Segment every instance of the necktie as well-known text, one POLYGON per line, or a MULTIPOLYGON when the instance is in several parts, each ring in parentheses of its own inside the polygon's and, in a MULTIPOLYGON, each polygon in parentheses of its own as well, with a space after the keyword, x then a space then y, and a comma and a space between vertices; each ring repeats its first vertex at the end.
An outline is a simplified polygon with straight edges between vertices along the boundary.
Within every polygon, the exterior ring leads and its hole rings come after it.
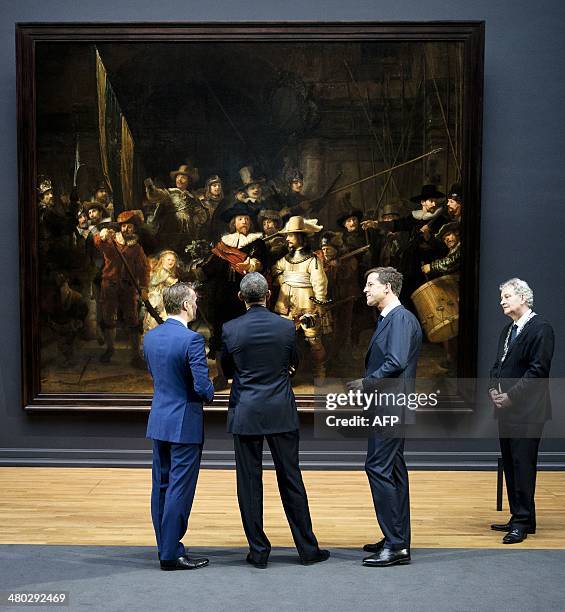
POLYGON ((512 327, 511 331, 510 336, 509 344, 512 344, 516 337, 518 328, 517 324, 513 324, 512 327))
POLYGON ((377 332, 384 318, 382 315, 379 315, 378 319, 377 320, 376 330, 377 332))

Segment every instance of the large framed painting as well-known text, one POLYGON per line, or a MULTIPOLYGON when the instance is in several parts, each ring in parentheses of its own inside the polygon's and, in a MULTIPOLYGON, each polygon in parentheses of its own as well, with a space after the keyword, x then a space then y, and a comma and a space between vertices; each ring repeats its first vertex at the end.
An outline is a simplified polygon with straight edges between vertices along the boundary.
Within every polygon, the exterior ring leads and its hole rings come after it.
POLYGON ((30 410, 148 410, 153 392, 142 354, 143 335, 165 318, 162 290, 178 281, 193 283, 199 295, 198 317, 191 325, 206 338, 208 365, 218 393, 212 409, 226 409, 230 384, 218 366, 222 324, 243 313, 236 291, 244 273, 262 271, 272 288, 270 309, 295 321, 303 363, 292 380, 301 410, 311 408, 318 380, 358 378, 376 319, 363 298, 364 272, 375 266, 394 266, 405 275, 401 300, 418 315, 426 335, 417 374, 433 383, 476 375, 476 355, 484 26, 483 22, 440 22, 436 23, 64 24, 17 24, 22 354, 22 402, 30 410))

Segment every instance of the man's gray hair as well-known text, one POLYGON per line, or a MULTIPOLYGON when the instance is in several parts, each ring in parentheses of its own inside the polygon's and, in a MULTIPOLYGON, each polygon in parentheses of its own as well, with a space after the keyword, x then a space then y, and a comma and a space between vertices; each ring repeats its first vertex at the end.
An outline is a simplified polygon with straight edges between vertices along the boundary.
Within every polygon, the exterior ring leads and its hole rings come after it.
POLYGON ((240 290, 244 300, 248 304, 262 301, 265 297, 269 289, 267 281, 263 275, 257 272, 251 272, 243 277, 240 284, 240 290))
POLYGON ((399 296, 402 288, 403 279, 403 275, 393 267, 377 267, 368 270, 365 274, 365 279, 367 279, 369 275, 373 273, 377 275, 379 282, 384 285, 388 283, 389 284, 394 295, 399 296))
POLYGON ((499 286, 500 291, 507 287, 509 287, 513 290, 516 295, 521 295, 524 299, 528 307, 532 308, 534 304, 534 295, 533 291, 528 284, 524 281, 518 278, 511 278, 499 286))
POLYGON ((168 315, 175 315, 180 314, 183 302, 187 300, 193 304, 196 304, 197 296, 193 288, 190 284, 180 282, 163 289, 163 301, 165 309, 168 315))

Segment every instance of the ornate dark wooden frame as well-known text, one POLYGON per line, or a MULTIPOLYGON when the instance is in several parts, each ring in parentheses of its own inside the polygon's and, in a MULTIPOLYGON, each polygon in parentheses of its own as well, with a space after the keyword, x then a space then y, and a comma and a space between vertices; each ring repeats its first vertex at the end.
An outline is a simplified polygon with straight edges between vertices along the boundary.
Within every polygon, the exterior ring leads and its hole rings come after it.
MULTIPOLYGON (((464 111, 463 115, 464 155, 462 169, 467 204, 462 225, 463 263, 461 278, 458 377, 475 378, 477 369, 477 329, 478 302, 483 87, 484 22, 479 21, 459 22, 352 22, 330 23, 297 22, 241 23, 16 23, 19 199, 20 238, 21 348, 21 377, 22 405, 27 410, 64 411, 149 410, 151 394, 79 393, 40 393, 40 380, 38 237, 38 208, 36 204, 36 124, 35 52, 37 42, 115 42, 254 41, 288 41, 349 42, 374 41, 415 42, 451 41, 464 43, 464 111)), ((313 411, 315 397, 311 395, 296 395, 300 410, 313 411)), ((226 410, 228 395, 224 393, 206 410, 226 410)), ((452 408, 464 408, 464 399, 455 395, 443 400, 452 408)))

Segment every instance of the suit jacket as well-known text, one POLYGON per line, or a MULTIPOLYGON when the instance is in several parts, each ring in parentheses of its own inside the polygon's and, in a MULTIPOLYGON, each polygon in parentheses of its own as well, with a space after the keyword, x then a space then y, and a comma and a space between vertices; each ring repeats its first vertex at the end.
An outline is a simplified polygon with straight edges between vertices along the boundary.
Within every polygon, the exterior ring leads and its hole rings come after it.
POLYGON ((199 444, 203 442, 203 402, 212 400, 214 393, 213 386, 208 376, 204 338, 186 327, 183 323, 174 319, 167 319, 164 323, 146 333, 143 343, 145 357, 154 385, 154 394, 148 423, 147 438, 177 443, 194 443, 199 444))
POLYGON ((495 410, 495 415, 501 420, 516 423, 542 423, 551 418, 551 403, 549 391, 549 376, 554 347, 554 331, 549 322, 539 315, 535 315, 525 324, 520 333, 510 345, 505 359, 502 361, 505 341, 513 321, 505 326, 500 335, 496 360, 490 372, 490 386, 508 394, 513 405, 506 408, 495 410))
POLYGON ((295 398, 290 381, 289 366, 298 366, 298 357, 296 347, 296 333, 294 323, 275 314, 261 306, 252 306, 244 315, 223 325, 221 361, 225 376, 233 378, 229 402, 228 419, 228 431, 233 434, 248 435, 259 435, 289 432, 299 429, 299 424, 295 398))
MULTIPOLYGON (((366 392, 378 391, 384 393, 401 393, 408 394, 414 392, 418 357, 422 343, 422 332, 421 327, 416 317, 403 306, 399 305, 389 312, 371 338, 365 361, 365 376, 363 380, 363 387, 366 392)), ((390 406, 384 406, 384 411, 390 414, 394 414, 403 418, 403 422, 410 423, 415 420, 413 411, 407 410, 402 406, 396 408, 390 406)))

